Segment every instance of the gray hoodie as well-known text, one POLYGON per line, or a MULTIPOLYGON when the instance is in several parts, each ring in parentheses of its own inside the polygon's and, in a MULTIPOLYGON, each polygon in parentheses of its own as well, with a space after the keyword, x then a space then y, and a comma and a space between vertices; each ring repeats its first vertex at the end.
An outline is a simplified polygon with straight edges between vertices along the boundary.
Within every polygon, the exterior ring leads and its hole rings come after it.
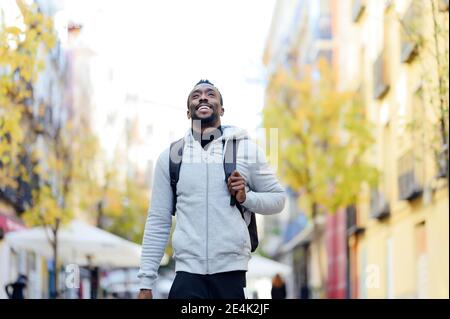
MULTIPOLYGON (((177 190, 176 223, 172 239, 176 271, 183 271, 199 274, 210 274, 238 270, 247 270, 248 262, 251 257, 251 245, 247 225, 236 206, 230 206, 230 194, 226 185, 223 164, 223 138, 227 144, 231 137, 239 140, 237 155, 237 170, 246 180, 246 201, 241 205, 246 209, 261 214, 267 215, 281 212, 285 202, 285 192, 267 163, 264 153, 248 137, 246 131, 235 127, 225 127, 222 136, 212 141, 205 150, 193 137, 190 128, 185 135, 185 145, 177 190)), ((138 274, 141 289, 152 289, 157 278, 157 272, 169 238, 172 221, 172 193, 169 174, 169 147, 161 153, 156 163, 150 208, 144 231, 140 269, 138 274)))

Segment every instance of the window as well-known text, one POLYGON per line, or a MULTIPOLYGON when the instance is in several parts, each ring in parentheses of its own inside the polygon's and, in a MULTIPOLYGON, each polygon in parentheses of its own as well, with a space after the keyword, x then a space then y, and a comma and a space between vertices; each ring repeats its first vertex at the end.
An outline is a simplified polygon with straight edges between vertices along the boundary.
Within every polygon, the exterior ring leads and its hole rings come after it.
POLYGON ((409 63, 413 61, 416 56, 418 55, 420 43, 422 42, 422 29, 423 23, 421 21, 422 1, 412 1, 411 4, 403 17, 400 22, 401 30, 400 37, 401 35, 401 61, 405 63, 409 63))
POLYGON ((374 70, 374 99, 381 99, 388 93, 390 86, 390 64, 389 66, 390 39, 393 22, 393 18, 391 13, 389 8, 384 17, 383 47, 373 66, 374 70))

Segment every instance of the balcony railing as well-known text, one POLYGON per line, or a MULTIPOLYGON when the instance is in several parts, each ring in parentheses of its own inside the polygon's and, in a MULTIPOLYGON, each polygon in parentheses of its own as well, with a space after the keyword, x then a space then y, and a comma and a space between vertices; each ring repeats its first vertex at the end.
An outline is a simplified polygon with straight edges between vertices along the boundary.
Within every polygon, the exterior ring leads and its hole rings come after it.
POLYGON ((384 49, 377 59, 374 64, 374 99, 382 99, 386 95, 389 90, 390 86, 389 86, 387 66, 384 49))
POLYGON ((370 213, 371 217, 380 220, 390 216, 390 206, 384 195, 379 191, 377 190, 373 190, 371 194, 370 201, 370 213))
POLYGON ((356 235, 361 233, 365 230, 364 228, 359 226, 358 224, 357 213, 356 207, 352 205, 348 207, 347 206, 346 213, 347 235, 349 236, 356 235))
POLYGON ((365 10, 366 6, 366 0, 353 0, 352 9, 352 16, 353 22, 358 22, 365 10))
POLYGON ((423 191, 421 184, 417 178, 416 174, 417 172, 417 162, 413 151, 409 151, 398 160, 398 167, 399 173, 398 180, 398 184, 399 200, 406 200, 410 201, 415 199, 421 195, 423 191))
POLYGON ((447 163, 448 149, 448 145, 443 145, 440 151, 438 152, 437 157, 437 164, 438 170, 437 177, 439 178, 443 178, 447 177, 448 171, 447 163))
POLYGON ((402 19, 401 24, 401 62, 408 63, 412 62, 419 52, 419 43, 422 37, 422 34, 420 30, 420 26, 421 24, 419 20, 421 14, 419 4, 413 2, 408 9, 402 19))
POLYGON ((399 197, 400 200, 406 200, 410 201, 415 199, 422 195, 423 190, 422 188, 417 181, 414 171, 409 171, 409 172, 402 174, 398 177, 399 197))

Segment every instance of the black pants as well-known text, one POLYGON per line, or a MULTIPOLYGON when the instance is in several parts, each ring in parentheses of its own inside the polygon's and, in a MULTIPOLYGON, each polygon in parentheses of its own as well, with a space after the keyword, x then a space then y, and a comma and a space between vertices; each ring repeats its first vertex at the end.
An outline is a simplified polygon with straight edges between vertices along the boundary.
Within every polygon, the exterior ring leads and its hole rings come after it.
POLYGON ((191 273, 179 271, 177 272, 168 297, 170 299, 245 299, 244 288, 246 285, 245 271, 235 271, 219 273, 208 275, 193 274, 191 273))

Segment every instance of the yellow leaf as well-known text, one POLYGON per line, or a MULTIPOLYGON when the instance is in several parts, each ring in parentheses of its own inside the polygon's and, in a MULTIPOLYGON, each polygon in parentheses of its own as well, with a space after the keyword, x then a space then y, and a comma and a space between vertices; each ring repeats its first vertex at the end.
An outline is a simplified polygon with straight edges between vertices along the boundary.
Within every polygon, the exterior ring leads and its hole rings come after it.
POLYGON ((22 30, 17 27, 13 26, 9 27, 8 27, 3 30, 7 33, 13 34, 13 35, 17 36, 21 34, 22 32, 22 30))

